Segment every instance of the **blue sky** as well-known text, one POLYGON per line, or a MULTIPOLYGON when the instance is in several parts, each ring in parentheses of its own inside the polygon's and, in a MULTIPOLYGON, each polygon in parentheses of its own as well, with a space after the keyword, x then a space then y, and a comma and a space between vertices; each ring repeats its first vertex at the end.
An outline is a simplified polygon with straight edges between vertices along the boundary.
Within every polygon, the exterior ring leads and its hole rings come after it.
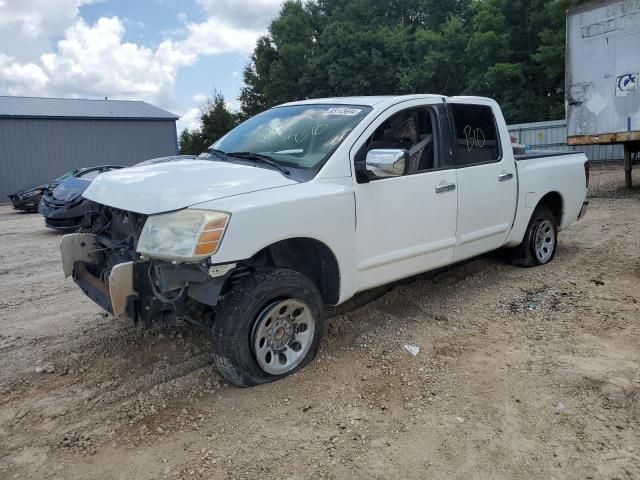
POLYGON ((180 115, 179 129, 196 126, 199 106, 214 89, 222 92, 231 108, 237 108, 237 97, 242 84, 242 71, 249 62, 252 49, 258 37, 265 34, 269 23, 278 13, 282 0, 0 0, 0 95, 51 96, 89 98, 142 99, 180 115))

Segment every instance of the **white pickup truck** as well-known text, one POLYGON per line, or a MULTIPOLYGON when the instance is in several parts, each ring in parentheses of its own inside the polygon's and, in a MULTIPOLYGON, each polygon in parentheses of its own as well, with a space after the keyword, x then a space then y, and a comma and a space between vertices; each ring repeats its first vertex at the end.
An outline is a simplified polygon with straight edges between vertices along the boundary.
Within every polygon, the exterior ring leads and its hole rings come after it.
POLYGON ((78 233, 64 236, 61 243, 63 269, 91 299, 113 314, 149 325, 156 322, 205 326, 212 334, 215 363, 222 375, 235 385, 249 386, 276 380, 305 367, 318 351, 326 317, 325 305, 338 305, 364 290, 468 259, 499 248, 510 248, 518 265, 531 266, 549 263, 556 253, 557 233, 585 215, 589 163, 582 153, 514 155, 507 126, 497 103, 487 98, 411 95, 403 96, 336 98, 300 101, 271 108, 236 127, 199 156, 162 159, 100 175, 83 194, 92 202, 78 233))

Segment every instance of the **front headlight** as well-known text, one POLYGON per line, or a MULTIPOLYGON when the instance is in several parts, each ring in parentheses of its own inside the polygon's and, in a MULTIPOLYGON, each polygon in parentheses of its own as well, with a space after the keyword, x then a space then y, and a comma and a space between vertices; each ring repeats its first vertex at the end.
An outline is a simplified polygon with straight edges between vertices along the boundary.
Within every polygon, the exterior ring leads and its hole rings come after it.
POLYGON ((145 256, 180 261, 195 261, 203 259, 216 253, 222 240, 230 215, 226 213, 220 212, 191 209, 186 209, 176 212, 149 216, 146 221, 137 245, 137 252, 145 256))

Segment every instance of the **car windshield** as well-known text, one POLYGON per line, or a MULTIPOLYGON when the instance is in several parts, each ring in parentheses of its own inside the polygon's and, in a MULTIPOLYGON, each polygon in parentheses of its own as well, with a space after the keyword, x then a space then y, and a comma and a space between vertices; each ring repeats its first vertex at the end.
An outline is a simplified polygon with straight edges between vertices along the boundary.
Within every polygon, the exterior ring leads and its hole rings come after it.
POLYGON ((75 170, 70 170, 61 175, 54 180, 54 182, 61 182, 66 179, 73 175, 77 171, 75 170))
POLYGON ((328 105, 303 105, 279 107, 268 110, 248 120, 229 132, 210 147, 208 151, 201 154, 198 158, 209 158, 217 156, 216 152, 233 153, 250 153, 268 156, 272 160, 283 165, 308 169, 319 168, 348 134, 369 112, 372 108, 364 106, 326 104, 328 105))

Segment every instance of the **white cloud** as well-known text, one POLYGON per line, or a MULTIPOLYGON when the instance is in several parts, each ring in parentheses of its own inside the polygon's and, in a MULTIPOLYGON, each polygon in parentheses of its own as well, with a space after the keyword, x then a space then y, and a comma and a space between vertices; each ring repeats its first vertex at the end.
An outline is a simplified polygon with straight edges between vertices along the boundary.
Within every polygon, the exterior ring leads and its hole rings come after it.
POLYGON ((177 14, 177 18, 179 22, 183 23, 187 23, 188 19, 188 15, 184 12, 182 11, 177 14))
MULTIPOLYGON (((192 64, 201 56, 232 52, 251 52, 257 39, 264 31, 234 26, 246 11, 237 8, 226 11, 226 5, 222 5, 225 15, 224 20, 210 18, 202 22, 186 24, 183 38, 166 39, 154 49, 145 46, 123 41, 125 22, 117 17, 108 18, 103 17, 91 26, 79 17, 63 33, 63 38, 59 40, 52 51, 41 54, 39 59, 24 61, 2 49, 2 70, 0 74, 0 92, 29 95, 88 96, 123 98, 140 98, 166 105, 175 81, 177 69, 192 64), (235 10, 240 17, 233 17, 235 10), (233 23, 224 23, 233 18, 233 23)), ((19 25, 30 35, 38 36, 47 22, 46 15, 29 17, 29 13, 14 9, 10 17, 0 20, 6 24, 19 25)), ((78 15, 78 6, 93 0, 54 0, 59 3, 66 2, 68 16, 78 15)), ((264 15, 265 5, 279 7, 279 0, 253 0, 260 13, 264 15)), ((42 0, 28 0, 25 2, 34 4, 42 0)), ((240 74, 235 71, 234 78, 240 74)))
POLYGON ((239 111, 241 106, 239 101, 236 97, 235 99, 225 100, 225 104, 228 109, 232 112, 237 112, 239 111))
MULTIPOLYGON (((278 14, 282 0, 197 0, 207 15, 206 21, 192 22, 184 12, 178 14, 178 28, 168 34, 166 39, 154 47, 124 41, 125 21, 117 17, 101 17, 93 25, 80 18, 80 7, 100 0, 0 0, 0 94, 99 98, 142 99, 182 114, 178 128, 199 126, 200 110, 197 106, 180 108, 173 100, 176 76, 179 69, 194 64, 200 57, 232 52, 247 53, 252 50, 258 37, 265 33, 270 20, 278 14)), ((206 98, 197 94, 192 100, 197 104, 202 104, 206 98)), ((238 110, 238 103, 235 99, 228 102, 229 108, 238 110)), ((143 29, 142 21, 131 24, 143 29)), ((236 71, 231 74, 236 78, 241 74, 236 71)))
POLYGON ((5 1, 0 2, 0 28, 15 25, 19 27, 21 32, 33 38, 46 34, 59 33, 75 19, 79 12, 79 7, 87 4, 96 3, 96 0, 13 0, 9 2, 5 1))
POLYGON ((212 18, 219 22, 246 29, 256 31, 265 31, 270 21, 278 14, 283 0, 246 0, 242 1, 236 0, 198 0, 198 2, 204 9, 210 18, 212 18))
POLYGON ((45 51, 49 51, 51 44, 51 38, 62 34, 70 26, 74 24, 79 14, 79 8, 83 5, 94 3, 101 0, 11 0, 0 2, 0 30, 2 34, 0 38, 0 52, 18 58, 23 61, 36 59, 45 51))
POLYGON ((177 123, 177 131, 180 132, 185 129, 193 130, 197 128, 200 128, 201 124, 200 118, 201 116, 201 108, 194 107, 179 113, 180 118, 177 123))
POLYGON ((186 25, 187 31, 187 37, 181 42, 181 46, 188 51, 201 55, 213 55, 237 51, 238 52, 250 52, 254 47, 257 39, 262 32, 229 25, 214 18, 210 18, 202 23, 190 23, 186 25))
POLYGON ((206 21, 198 23, 186 23, 187 36, 183 43, 191 50, 203 55, 213 55, 218 53, 234 51, 247 52, 252 51, 258 38, 265 33, 270 21, 278 14, 283 0, 197 0, 205 11, 208 17, 206 21))
POLYGON ((161 43, 155 50, 132 43, 123 42, 124 28, 123 22, 116 17, 110 18, 102 17, 93 25, 88 25, 81 19, 66 31, 64 39, 58 42, 55 53, 48 53, 41 56, 42 67, 48 78, 48 90, 56 95, 69 96, 107 96, 117 98, 140 98, 163 104, 167 101, 179 67, 192 64, 196 59, 195 55, 180 49, 174 42, 167 40, 161 43))
POLYGON ((48 82, 48 78, 40 66, 33 63, 25 63, 23 64, 15 62, 13 58, 0 53, 0 85, 4 86, 4 91, 11 95, 23 95, 35 92, 43 92, 45 87, 48 82))
POLYGON ((193 96, 193 101, 200 104, 204 104, 207 100, 208 99, 207 95, 206 95, 202 93, 199 93, 193 96))

